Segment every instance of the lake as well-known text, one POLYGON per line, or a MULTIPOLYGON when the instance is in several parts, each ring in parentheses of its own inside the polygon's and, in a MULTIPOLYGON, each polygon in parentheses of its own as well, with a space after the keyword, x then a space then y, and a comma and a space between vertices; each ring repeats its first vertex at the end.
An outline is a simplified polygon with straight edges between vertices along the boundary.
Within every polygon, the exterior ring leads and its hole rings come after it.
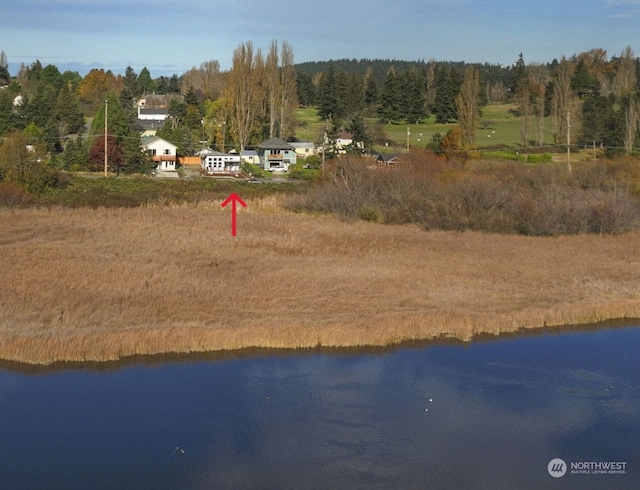
POLYGON ((399 346, 392 349, 244 353, 201 356, 148 358, 119 363, 28 368, 6 363, 0 370, 0 487, 10 489, 427 489, 541 489, 640 488, 640 326, 616 326, 500 337, 467 343, 427 343, 399 346))

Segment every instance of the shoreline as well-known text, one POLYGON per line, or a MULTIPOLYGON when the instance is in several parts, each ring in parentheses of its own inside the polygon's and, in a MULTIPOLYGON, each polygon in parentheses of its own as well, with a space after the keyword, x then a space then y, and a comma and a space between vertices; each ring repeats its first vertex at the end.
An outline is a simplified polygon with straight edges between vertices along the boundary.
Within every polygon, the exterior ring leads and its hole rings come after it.
POLYGON ((238 237, 229 235, 229 217, 217 201, 185 206, 120 209, 52 209, 0 210, 3 230, 0 240, 0 285, 4 292, 0 300, 0 358, 8 362, 47 365, 63 362, 109 362, 136 356, 237 351, 245 349, 293 349, 381 347, 442 338, 468 341, 479 336, 580 324, 585 325, 621 318, 640 318, 640 233, 615 236, 566 236, 550 238, 425 231, 414 225, 384 225, 286 213, 274 200, 254 201, 238 213, 238 237))
POLYGON ((405 340, 398 343, 378 346, 364 345, 352 346, 275 348, 255 347, 247 347, 229 350, 218 350, 186 352, 167 352, 151 354, 135 354, 112 360, 61 360, 50 363, 29 363, 0 359, 0 368, 12 371, 36 374, 48 372, 62 372, 66 370, 111 371, 130 366, 141 365, 152 366, 170 363, 199 362, 212 362, 241 359, 248 357, 268 357, 293 356, 311 354, 340 355, 350 355, 367 354, 378 355, 394 352, 399 349, 419 349, 433 346, 452 345, 465 346, 473 343, 496 342, 523 337, 533 337, 547 335, 559 335, 567 333, 585 333, 611 329, 635 328, 640 325, 640 317, 608 320, 587 324, 563 325, 551 327, 533 327, 493 334, 480 334, 468 340, 445 336, 426 339, 405 340))

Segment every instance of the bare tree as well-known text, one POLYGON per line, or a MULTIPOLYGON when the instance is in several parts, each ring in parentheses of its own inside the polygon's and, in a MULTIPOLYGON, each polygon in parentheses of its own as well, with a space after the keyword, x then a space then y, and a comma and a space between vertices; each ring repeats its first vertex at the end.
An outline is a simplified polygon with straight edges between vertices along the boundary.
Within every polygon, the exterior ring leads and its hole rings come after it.
POLYGON ((535 136, 536 145, 540 146, 544 144, 545 115, 546 105, 546 98, 547 86, 549 79, 549 72, 546 66, 535 64, 529 66, 529 82, 532 95, 533 113, 536 119, 536 138, 535 136))
POLYGON ((253 42, 247 41, 234 50, 232 65, 229 75, 226 97, 230 106, 230 120, 231 132, 242 151, 249 142, 251 137, 256 130, 257 120, 262 108, 264 97, 263 79, 264 75, 264 63, 260 49, 254 51, 253 42))
POLYGON ((461 132, 461 144, 465 149, 474 145, 476 128, 479 117, 479 93, 480 85, 478 68, 469 65, 465 70, 464 79, 461 86, 460 91, 456 99, 456 105, 461 132))
POLYGON ((432 106, 435 100, 436 96, 435 75, 435 71, 436 63, 435 59, 431 59, 429 62, 427 67, 426 80, 425 102, 428 108, 432 106))
POLYGON ((529 137, 531 116, 533 112, 532 93, 530 84, 531 80, 527 76, 527 78, 521 87, 518 94, 519 104, 519 110, 521 118, 521 125, 520 129, 521 139, 521 146, 525 148, 529 146, 529 137))
POLYGON ((293 50, 289 42, 283 41, 281 49, 280 90, 281 99, 280 104, 280 138, 285 140, 288 136, 289 129, 293 124, 293 117, 294 111, 297 106, 297 89, 293 50))
POLYGON ((216 60, 210 60, 201 64, 198 68, 193 67, 183 75, 182 88, 183 93, 187 91, 190 86, 192 88, 205 99, 215 100, 221 96, 224 84, 224 74, 220 72, 220 63, 216 60))
POLYGON ((270 45, 265 64, 265 86, 267 93, 269 120, 269 138, 276 136, 276 117, 279 111, 278 108, 280 96, 279 64, 278 41, 272 40, 270 45))
POLYGON ((633 51, 630 46, 626 47, 618 61, 616 73, 614 80, 614 89, 617 95, 622 99, 625 111, 625 122, 624 145, 626 154, 629 155, 633 149, 638 131, 639 123, 639 110, 637 96, 636 98, 637 88, 636 65, 633 51))
POLYGON ((630 94, 625 97, 626 106, 625 109, 625 123, 624 144, 625 152, 628 156, 632 152, 638 131, 639 125, 639 112, 638 101, 634 94, 630 94))
POLYGON ((505 102, 507 95, 507 89, 505 85, 501 80, 492 84, 488 89, 488 93, 491 101, 501 103, 505 102))
POLYGON ((617 63, 613 86, 614 92, 619 96, 624 96, 635 90, 636 84, 636 71, 634 55, 632 48, 629 45, 622 53, 617 63))
POLYGON ((580 102, 571 87, 571 81, 574 71, 574 66, 570 61, 563 57, 558 67, 551 104, 551 114, 553 125, 553 132, 555 143, 558 144, 567 142, 567 135, 570 134, 572 139, 580 133, 581 107, 580 102), (569 123, 571 130, 569 132, 569 123))

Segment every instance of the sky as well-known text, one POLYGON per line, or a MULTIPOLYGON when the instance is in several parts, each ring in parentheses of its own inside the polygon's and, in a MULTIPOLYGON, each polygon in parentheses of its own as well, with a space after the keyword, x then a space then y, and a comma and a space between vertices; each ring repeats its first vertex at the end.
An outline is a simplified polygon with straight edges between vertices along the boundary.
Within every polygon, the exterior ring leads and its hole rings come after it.
POLYGON ((287 41, 293 49, 295 63, 349 58, 458 61, 513 65, 521 52, 526 63, 546 63, 596 48, 605 49, 609 57, 620 55, 628 45, 640 56, 640 0, 396 0, 182 0, 21 0, 3 2, 0 12, 0 50, 5 52, 11 75, 16 75, 21 63, 29 65, 38 59, 43 65, 53 64, 62 71, 72 70, 84 75, 93 68, 104 68, 120 74, 130 65, 137 73, 146 66, 153 77, 183 73, 207 61, 217 60, 224 71, 230 68, 234 49, 248 41, 266 53, 272 40, 287 41))

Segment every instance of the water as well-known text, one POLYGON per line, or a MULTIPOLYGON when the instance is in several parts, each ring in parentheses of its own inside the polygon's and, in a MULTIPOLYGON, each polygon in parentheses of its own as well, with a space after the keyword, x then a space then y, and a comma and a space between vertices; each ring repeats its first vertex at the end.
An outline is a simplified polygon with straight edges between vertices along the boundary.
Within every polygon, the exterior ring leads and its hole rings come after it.
POLYGON ((640 488, 640 326, 491 340, 469 344, 427 345, 374 352, 318 352, 290 355, 262 355, 221 359, 196 359, 158 364, 108 365, 106 369, 87 368, 26 372, 8 368, 0 371, 0 489, 211 489, 359 489, 439 489, 640 488), (567 462, 626 462, 626 475, 568 473, 559 479, 551 477, 546 466, 555 457, 567 462))

